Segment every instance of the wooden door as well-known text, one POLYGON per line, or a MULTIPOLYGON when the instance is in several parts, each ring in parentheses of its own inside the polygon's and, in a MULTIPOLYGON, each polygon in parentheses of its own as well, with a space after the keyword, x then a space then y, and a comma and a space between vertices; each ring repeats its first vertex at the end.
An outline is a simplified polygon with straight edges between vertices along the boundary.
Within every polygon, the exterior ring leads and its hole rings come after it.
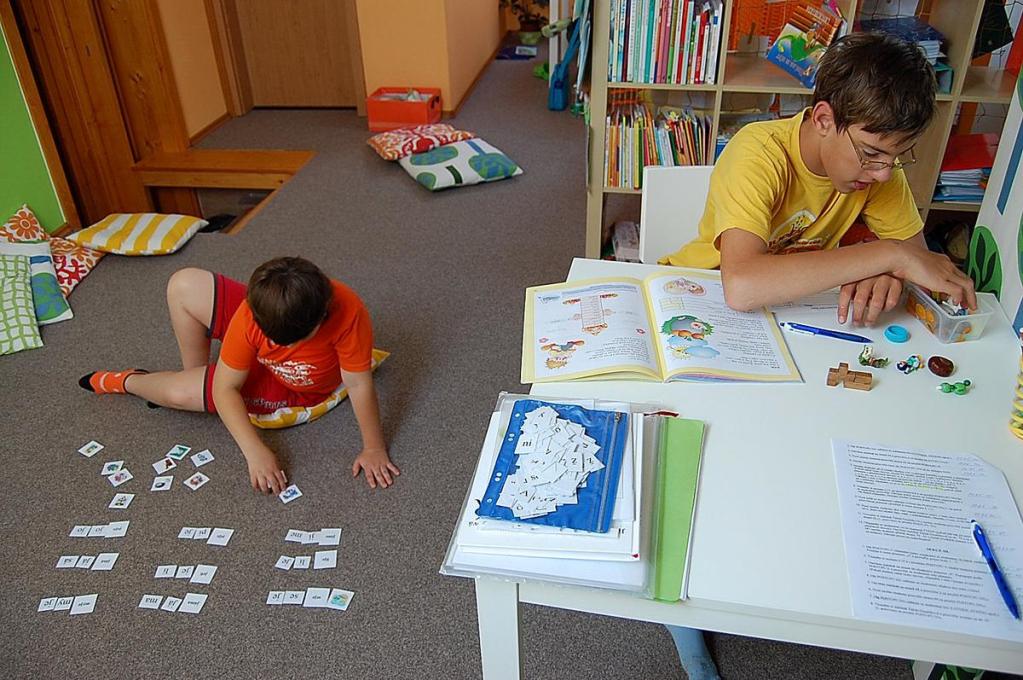
POLYGON ((244 69, 251 92, 253 106, 291 107, 355 107, 360 103, 359 80, 362 66, 353 43, 353 37, 357 40, 357 27, 352 3, 335 0, 236 0, 228 6, 235 15, 245 61, 244 69))
POLYGON ((148 190, 134 169, 136 162, 157 152, 178 152, 188 147, 187 133, 154 0, 14 0, 13 6, 42 97, 81 217, 89 224, 113 212, 150 212, 154 210, 199 215, 199 205, 193 190, 177 187, 148 190))

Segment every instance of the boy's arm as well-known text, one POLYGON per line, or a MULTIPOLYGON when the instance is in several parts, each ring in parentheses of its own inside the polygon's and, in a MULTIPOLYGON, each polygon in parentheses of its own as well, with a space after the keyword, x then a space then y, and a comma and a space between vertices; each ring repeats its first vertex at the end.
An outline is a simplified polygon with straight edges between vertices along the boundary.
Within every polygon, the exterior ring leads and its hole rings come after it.
MULTIPOLYGON (((881 275, 845 284, 840 288, 838 314, 838 322, 844 324, 848 320, 850 304, 853 309, 853 325, 865 324, 872 327, 882 312, 889 311, 898 305, 904 285, 901 280, 889 274, 881 275)), ((927 248, 922 231, 905 240, 923 248, 927 248)))
POLYGON ((886 274, 916 283, 930 290, 942 292, 976 310, 976 300, 972 280, 958 269, 946 256, 930 252, 914 239, 903 241, 887 239, 830 250, 779 255, 769 255, 765 242, 759 237, 737 227, 723 232, 720 238, 721 271, 726 301, 734 310, 749 311, 764 306, 790 301, 832 288, 886 274))
POLYGON ((250 481, 254 489, 263 493, 280 493, 287 487, 287 479, 274 453, 264 443, 250 420, 240 391, 248 375, 248 371, 241 371, 230 367, 220 360, 214 374, 212 390, 218 414, 244 455, 249 469, 250 481))
POLYGON ((342 369, 342 377, 358 423, 363 442, 362 450, 353 463, 352 470, 353 476, 357 476, 361 470, 365 472, 367 482, 371 488, 376 488, 378 484, 384 489, 393 483, 392 475, 397 477, 401 471, 390 461, 380 424, 378 400, 371 371, 349 372, 342 369))

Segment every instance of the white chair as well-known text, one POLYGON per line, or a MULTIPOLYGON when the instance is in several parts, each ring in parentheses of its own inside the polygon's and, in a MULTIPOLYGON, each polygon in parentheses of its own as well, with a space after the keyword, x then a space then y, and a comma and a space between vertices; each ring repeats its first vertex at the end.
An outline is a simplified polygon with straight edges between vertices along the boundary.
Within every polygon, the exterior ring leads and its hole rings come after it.
POLYGON ((699 224, 709 190, 710 177, 713 166, 682 166, 676 167, 648 166, 644 168, 639 239, 640 262, 654 265, 658 259, 674 252, 697 236, 699 224))

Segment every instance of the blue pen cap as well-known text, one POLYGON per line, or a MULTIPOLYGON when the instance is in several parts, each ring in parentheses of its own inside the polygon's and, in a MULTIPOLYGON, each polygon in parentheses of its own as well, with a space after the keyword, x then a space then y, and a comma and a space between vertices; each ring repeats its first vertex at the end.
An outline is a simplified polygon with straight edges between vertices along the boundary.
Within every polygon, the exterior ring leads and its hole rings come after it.
POLYGON ((884 334, 885 338, 891 342, 896 343, 904 343, 908 341, 910 335, 907 329, 899 325, 890 325, 885 329, 884 334))

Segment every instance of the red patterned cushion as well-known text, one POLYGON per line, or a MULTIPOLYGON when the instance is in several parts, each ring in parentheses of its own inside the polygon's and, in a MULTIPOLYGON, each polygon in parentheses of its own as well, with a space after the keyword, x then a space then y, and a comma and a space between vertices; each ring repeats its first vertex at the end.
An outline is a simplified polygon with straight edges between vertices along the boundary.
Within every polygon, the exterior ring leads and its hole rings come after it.
POLYGON ((13 242, 49 241, 59 285, 66 298, 78 283, 93 269, 105 253, 82 246, 63 238, 49 236, 41 226, 28 205, 24 205, 11 218, 0 227, 0 239, 13 242))
POLYGON ((420 153, 454 142, 467 140, 475 137, 474 133, 458 130, 447 124, 427 124, 414 127, 397 129, 378 134, 368 139, 368 143, 384 160, 396 160, 415 153, 420 153))

